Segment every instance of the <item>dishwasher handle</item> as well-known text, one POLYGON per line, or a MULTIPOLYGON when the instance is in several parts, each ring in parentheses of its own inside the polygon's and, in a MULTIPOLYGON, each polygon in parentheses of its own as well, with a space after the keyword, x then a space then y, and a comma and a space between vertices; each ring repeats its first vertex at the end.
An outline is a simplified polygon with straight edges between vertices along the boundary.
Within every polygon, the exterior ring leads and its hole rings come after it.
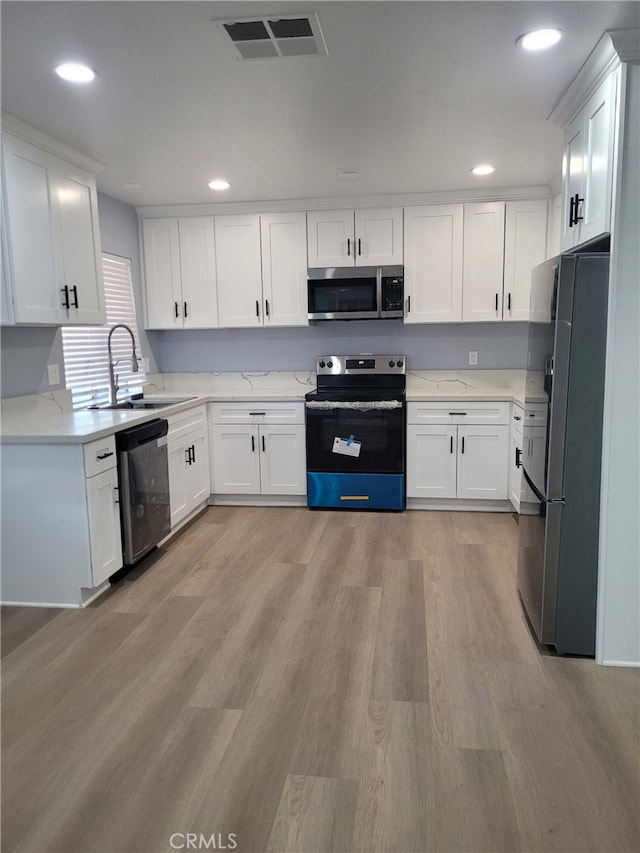
POLYGON ((168 434, 168 421, 165 419, 155 419, 122 431, 116 434, 116 446, 119 451, 125 451, 133 449, 141 445, 158 439, 168 434))

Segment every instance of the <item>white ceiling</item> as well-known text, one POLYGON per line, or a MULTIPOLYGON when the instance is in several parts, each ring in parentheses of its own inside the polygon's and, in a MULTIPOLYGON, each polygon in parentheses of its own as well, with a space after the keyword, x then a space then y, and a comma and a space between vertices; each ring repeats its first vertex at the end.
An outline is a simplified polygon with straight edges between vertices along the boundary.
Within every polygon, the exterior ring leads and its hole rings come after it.
POLYGON ((281 2, 158 2, 151 0, 132 2, 4 2, 2 6, 2 108, 103 163, 98 187, 110 195, 135 205, 264 200, 546 185, 560 172, 562 132, 545 118, 605 30, 639 26, 639 2, 371 2, 281 2), (238 62, 211 19, 312 12, 318 13, 329 56, 238 62), (54 64, 71 58, 83 60, 100 72, 94 85, 77 88, 64 83, 50 73, 54 64), (559 45, 544 53, 528 54, 515 45, 518 35, 542 26, 561 28, 566 35, 559 45), (494 175, 480 180, 469 174, 472 165, 489 161, 497 167, 494 175), (233 186, 225 194, 214 193, 206 187, 212 177, 226 177, 233 186), (338 171, 353 168, 361 174, 356 182, 337 179, 338 171), (140 190, 124 189, 126 183, 140 184, 140 190))

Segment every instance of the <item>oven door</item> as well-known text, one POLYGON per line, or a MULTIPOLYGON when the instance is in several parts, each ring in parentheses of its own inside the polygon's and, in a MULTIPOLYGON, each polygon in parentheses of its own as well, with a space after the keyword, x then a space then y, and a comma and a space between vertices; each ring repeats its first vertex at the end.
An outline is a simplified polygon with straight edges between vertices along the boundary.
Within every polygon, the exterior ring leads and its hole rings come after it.
POLYGON ((380 474, 404 474, 405 430, 404 404, 399 401, 356 401, 350 402, 314 401, 306 403, 306 450, 308 471, 380 474))

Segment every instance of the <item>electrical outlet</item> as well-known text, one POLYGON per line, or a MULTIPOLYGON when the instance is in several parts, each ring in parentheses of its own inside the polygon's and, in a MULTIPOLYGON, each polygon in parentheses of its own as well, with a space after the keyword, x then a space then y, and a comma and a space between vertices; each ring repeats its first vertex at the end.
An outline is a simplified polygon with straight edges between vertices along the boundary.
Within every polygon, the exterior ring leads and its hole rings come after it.
POLYGON ((477 365, 478 361, 478 352, 476 351, 469 351, 468 356, 468 361, 469 365, 477 365))
POLYGON ((60 373, 59 364, 48 364, 47 367, 48 378, 48 382, 49 386, 54 386, 60 384, 60 373))

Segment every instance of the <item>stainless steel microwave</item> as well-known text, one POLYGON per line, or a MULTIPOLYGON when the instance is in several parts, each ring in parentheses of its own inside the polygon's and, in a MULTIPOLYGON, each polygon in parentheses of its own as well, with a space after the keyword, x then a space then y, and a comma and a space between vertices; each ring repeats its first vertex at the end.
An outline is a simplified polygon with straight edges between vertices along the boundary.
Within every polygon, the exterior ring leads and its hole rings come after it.
POLYGON ((308 319, 313 320, 347 320, 389 318, 402 318, 404 313, 404 266, 380 266, 376 267, 308 268, 308 319))

